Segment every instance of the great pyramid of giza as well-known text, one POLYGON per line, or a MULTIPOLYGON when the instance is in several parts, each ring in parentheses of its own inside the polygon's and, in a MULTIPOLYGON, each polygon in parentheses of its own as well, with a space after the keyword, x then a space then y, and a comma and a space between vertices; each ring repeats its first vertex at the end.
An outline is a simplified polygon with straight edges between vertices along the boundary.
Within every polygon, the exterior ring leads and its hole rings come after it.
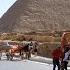
POLYGON ((53 31, 57 31, 70 30, 70 0, 18 0, 3 16, 0 20, 0 32, 23 32, 21 33, 34 31, 36 32, 39 31, 49 31, 49 32, 53 31))

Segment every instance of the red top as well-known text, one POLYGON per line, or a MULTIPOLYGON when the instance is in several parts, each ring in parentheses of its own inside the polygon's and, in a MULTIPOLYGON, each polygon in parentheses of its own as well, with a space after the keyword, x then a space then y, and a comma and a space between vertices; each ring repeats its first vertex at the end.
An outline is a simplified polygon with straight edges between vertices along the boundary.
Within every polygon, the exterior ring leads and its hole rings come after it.
POLYGON ((55 59, 59 60, 59 58, 60 58, 62 54, 61 55, 61 50, 57 49, 55 49, 55 51, 54 49, 52 53, 53 59, 55 59))

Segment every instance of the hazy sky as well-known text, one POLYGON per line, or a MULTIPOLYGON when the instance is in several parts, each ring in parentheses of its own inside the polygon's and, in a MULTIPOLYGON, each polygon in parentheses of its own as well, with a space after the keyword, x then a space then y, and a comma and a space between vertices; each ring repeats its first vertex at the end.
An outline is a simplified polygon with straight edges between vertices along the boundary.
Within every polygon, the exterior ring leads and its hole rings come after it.
POLYGON ((18 1, 16 0, 0 0, 0 19, 4 13, 16 2, 14 1, 18 1))

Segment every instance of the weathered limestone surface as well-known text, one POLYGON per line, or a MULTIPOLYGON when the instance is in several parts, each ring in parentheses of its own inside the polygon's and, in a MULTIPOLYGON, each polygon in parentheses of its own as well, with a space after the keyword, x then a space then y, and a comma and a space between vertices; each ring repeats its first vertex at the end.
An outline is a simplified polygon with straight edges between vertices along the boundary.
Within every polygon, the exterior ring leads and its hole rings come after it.
POLYGON ((66 30, 70 30, 70 0, 18 0, 3 16, 0 20, 0 32, 27 32, 36 31, 34 32, 41 31, 51 31, 49 32, 54 31, 59 31, 66 30))

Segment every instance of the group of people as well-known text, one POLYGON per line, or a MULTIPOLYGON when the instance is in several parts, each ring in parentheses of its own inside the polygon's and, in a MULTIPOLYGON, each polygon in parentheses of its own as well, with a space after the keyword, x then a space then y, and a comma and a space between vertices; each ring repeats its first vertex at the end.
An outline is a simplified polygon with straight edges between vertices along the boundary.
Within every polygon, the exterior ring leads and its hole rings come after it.
POLYGON ((17 46, 19 47, 16 49, 10 49, 10 51, 8 52, 6 52, 7 60, 12 60, 15 55, 16 52, 18 52, 20 57, 21 57, 22 61, 24 59, 29 59, 30 58, 32 53, 34 52, 34 54, 37 54, 37 45, 35 43, 34 46, 32 42, 30 43, 28 43, 21 46, 17 46))
MULTIPOLYGON (((24 59, 29 59, 31 56, 31 54, 37 55, 38 50, 37 49, 38 46, 37 43, 34 43, 34 45, 31 41, 31 43, 27 43, 27 44, 20 46, 19 46, 16 48, 15 49, 13 48, 8 49, 4 50, 5 54, 6 54, 7 60, 12 60, 14 56, 15 57, 19 57, 18 56, 23 60, 24 59), (18 55, 14 55, 17 53, 18 53, 18 55)), ((2 54, 2 50, 0 50, 0 59, 1 61, 2 54)))
POLYGON ((61 48, 62 47, 58 47, 54 50, 53 50, 52 54, 53 60, 53 70, 55 70, 57 65, 58 69, 59 70, 65 70, 63 69, 67 70, 67 66, 69 58, 70 53, 70 49, 68 45, 66 45, 64 49, 63 48, 63 52, 61 48))
MULTIPOLYGON (((65 70, 63 69, 67 70, 67 65, 69 60, 70 52, 70 47, 67 45, 65 45, 65 47, 62 51, 61 47, 57 47, 57 48, 53 50, 52 54, 53 62, 53 70, 57 69, 56 68, 57 65, 58 69, 59 70, 65 70)), ((33 45, 32 41, 30 44, 26 44, 23 48, 23 49, 19 51, 21 52, 19 52, 22 60, 24 58, 24 54, 26 54, 26 59, 29 59, 31 57, 31 53, 34 52, 36 56, 38 51, 37 48, 38 44, 36 42, 34 46, 33 45), (22 50, 23 50, 23 51, 22 52, 22 50)), ((6 51, 7 60, 10 60, 8 59, 12 60, 13 58, 13 56, 10 52, 6 51)), ((0 59, 1 61, 2 52, 0 50, 0 59)))
MULTIPOLYGON (((6 51, 6 57, 7 57, 7 60, 12 60, 13 59, 13 53, 10 52, 8 51, 6 51)), ((10 50, 11 51, 11 50, 10 50)))
POLYGON ((23 60, 24 56, 23 58, 24 53, 23 55, 24 52, 26 56, 24 57, 27 59, 29 59, 30 58, 32 53, 34 53, 36 56, 38 51, 37 50, 37 45, 35 44, 33 45, 32 41, 30 44, 26 44, 23 48, 23 52, 21 53, 21 57, 23 60))

